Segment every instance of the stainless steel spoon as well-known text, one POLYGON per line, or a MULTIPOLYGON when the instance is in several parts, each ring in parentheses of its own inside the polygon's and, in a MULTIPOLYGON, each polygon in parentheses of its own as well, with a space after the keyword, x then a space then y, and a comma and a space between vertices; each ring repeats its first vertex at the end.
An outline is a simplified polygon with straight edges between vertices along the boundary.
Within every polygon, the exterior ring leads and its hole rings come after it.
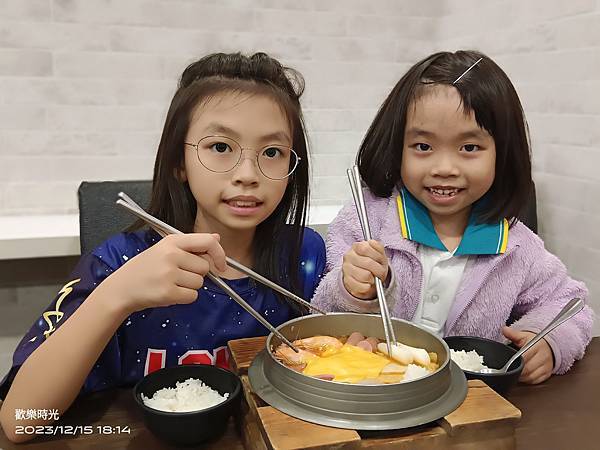
POLYGON ((501 369, 487 368, 481 369, 480 373, 490 374, 505 373, 514 361, 520 356, 527 351, 547 334, 562 323, 571 318, 583 309, 585 303, 579 298, 574 298, 567 303, 567 304, 548 325, 511 357, 505 365, 501 369))

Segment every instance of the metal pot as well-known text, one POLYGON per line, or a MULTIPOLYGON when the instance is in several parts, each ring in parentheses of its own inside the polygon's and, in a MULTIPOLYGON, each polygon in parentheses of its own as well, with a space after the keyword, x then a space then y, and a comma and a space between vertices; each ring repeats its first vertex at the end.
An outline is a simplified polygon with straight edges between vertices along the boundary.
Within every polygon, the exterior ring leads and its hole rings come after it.
MULTIPOLYGON (((253 389, 261 398, 272 406, 292 416, 311 422, 334 427, 364 430, 387 430, 417 426, 443 417, 458 407, 466 397, 467 387, 466 379, 462 371, 450 358, 449 348, 444 341, 421 327, 403 320, 392 319, 397 340, 411 346, 424 348, 428 351, 437 353, 440 366, 436 372, 411 382, 382 385, 369 385, 349 384, 323 380, 307 376, 290 369, 278 361, 271 352, 282 343, 280 339, 272 333, 268 337, 265 349, 256 357, 249 370, 249 379, 253 389)), ((346 313, 330 313, 326 315, 314 315, 297 318, 280 325, 277 329, 287 338, 292 340, 319 335, 342 336, 358 331, 365 335, 384 339, 381 317, 377 315, 346 313)))

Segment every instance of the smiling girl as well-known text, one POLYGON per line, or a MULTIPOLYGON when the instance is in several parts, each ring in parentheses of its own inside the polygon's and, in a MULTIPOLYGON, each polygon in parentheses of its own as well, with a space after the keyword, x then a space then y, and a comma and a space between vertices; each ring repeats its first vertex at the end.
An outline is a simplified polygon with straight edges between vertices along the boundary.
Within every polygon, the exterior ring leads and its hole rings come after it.
MULTIPOLYGON (((441 336, 470 335, 502 341, 506 337, 520 347, 546 326, 571 298, 588 296, 585 286, 569 277, 564 265, 544 248, 543 241, 516 218, 526 206, 532 187, 530 152, 526 122, 517 93, 505 73, 488 56, 472 51, 436 53, 415 64, 399 81, 381 107, 362 144, 358 156, 360 173, 368 188, 365 199, 374 239, 365 243, 354 206, 346 206, 330 226, 327 241, 327 272, 312 301, 325 309, 378 312, 374 277, 385 281, 388 305, 393 316, 412 321, 441 336)), ((592 310, 587 306, 578 315, 549 334, 524 355, 525 365, 520 380, 538 384, 554 373, 565 373, 576 359, 580 359, 591 338, 592 310)))
POLYGON ((134 383, 146 374, 165 366, 200 363, 227 366, 227 342, 232 339, 267 334, 267 330, 208 279, 203 278, 209 270, 217 272, 233 289, 276 327, 300 312, 268 288, 258 285, 224 263, 227 255, 303 297, 311 298, 325 264, 324 242, 316 232, 304 227, 308 197, 308 156, 299 98, 303 89, 302 77, 261 52, 248 58, 239 54, 212 54, 190 65, 184 72, 168 111, 156 159, 150 213, 186 234, 161 237, 152 230, 138 229, 112 237, 80 260, 69 281, 19 344, 14 355, 12 368, 0 385, 0 398, 4 398, 0 412, 0 422, 9 439, 18 442, 34 437, 15 433, 16 425, 44 425, 50 420, 17 420, 16 409, 40 409, 66 411, 78 394, 134 383))

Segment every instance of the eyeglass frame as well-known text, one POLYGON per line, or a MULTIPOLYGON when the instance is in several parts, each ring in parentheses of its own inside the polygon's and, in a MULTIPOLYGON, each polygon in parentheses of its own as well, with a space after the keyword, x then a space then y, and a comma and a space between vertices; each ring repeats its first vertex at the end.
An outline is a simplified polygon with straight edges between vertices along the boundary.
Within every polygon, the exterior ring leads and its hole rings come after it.
POLYGON ((293 148, 285 145, 277 144, 268 144, 260 148, 261 151, 272 146, 281 147, 290 150, 290 152, 294 154, 296 159, 294 167, 290 170, 288 174, 281 178, 274 178, 265 174, 258 160, 259 154, 255 149, 248 147, 244 147, 236 140, 230 137, 222 135, 208 135, 199 139, 196 144, 189 143, 184 141, 184 144, 195 148, 198 161, 208 170, 214 173, 225 173, 233 171, 241 162, 243 158, 243 150, 251 150, 255 151, 255 156, 256 164, 261 174, 267 178, 273 180, 284 180, 289 177, 294 173, 302 159, 293 148), (237 161, 230 169, 223 171, 219 171, 211 169, 202 161, 199 155, 199 148, 200 142, 208 138, 224 138, 234 142, 241 150, 237 161))

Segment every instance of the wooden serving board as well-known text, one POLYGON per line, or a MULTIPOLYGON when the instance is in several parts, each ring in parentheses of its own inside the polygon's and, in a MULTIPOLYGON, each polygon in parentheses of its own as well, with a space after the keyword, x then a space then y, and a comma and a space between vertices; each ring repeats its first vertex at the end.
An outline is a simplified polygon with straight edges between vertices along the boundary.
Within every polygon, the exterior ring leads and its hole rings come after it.
POLYGON ((382 432, 364 432, 317 425, 289 416, 266 404, 252 391, 248 378, 247 371, 253 359, 265 346, 265 336, 229 341, 230 363, 232 370, 241 376, 244 392, 244 398, 238 423, 246 450, 338 449, 409 450, 442 449, 465 450, 506 450, 515 448, 515 427, 521 416, 519 410, 481 381, 469 380, 467 398, 458 409, 440 420, 420 427, 382 432))

